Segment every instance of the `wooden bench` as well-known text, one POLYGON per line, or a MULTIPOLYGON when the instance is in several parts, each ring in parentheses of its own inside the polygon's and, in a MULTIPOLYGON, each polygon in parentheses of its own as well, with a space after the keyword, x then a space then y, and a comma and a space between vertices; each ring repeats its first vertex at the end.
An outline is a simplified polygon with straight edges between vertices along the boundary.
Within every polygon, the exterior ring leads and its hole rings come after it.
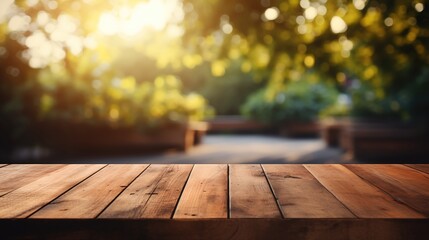
POLYGON ((235 165, 217 164, 213 165, 101 164, 83 164, 17 165, 0 165, 0 233, 2 239, 198 239, 418 239, 427 239, 429 232, 429 165, 422 164, 418 165, 269 165, 249 164, 235 165))
POLYGON ((235 132, 233 133, 240 132, 266 132, 270 131, 270 126, 259 122, 247 119, 241 116, 229 115, 231 116, 218 116, 213 119, 209 120, 209 124, 210 126, 209 130, 212 132, 235 132))
POLYGON ((341 124, 340 137, 340 144, 350 158, 368 160, 385 160, 417 159, 426 159, 429 155, 429 132, 426 126, 415 125, 411 124, 391 123, 353 122, 345 122, 341 124))
POLYGON ((189 128, 194 132, 194 138, 193 145, 197 145, 201 144, 206 133, 209 129, 209 124, 206 122, 192 122, 189 124, 189 128))
POLYGON ((56 124, 58 125, 47 124, 39 128, 42 141, 42 145, 55 150, 70 152, 88 152, 112 150, 119 149, 129 150, 144 149, 158 149, 175 148, 183 151, 187 151, 195 145, 201 143, 204 136, 208 128, 207 122, 190 122, 185 124, 178 124, 170 125, 151 131, 150 130, 143 132, 133 127, 119 127, 115 128, 110 126, 98 126, 78 124, 56 124))

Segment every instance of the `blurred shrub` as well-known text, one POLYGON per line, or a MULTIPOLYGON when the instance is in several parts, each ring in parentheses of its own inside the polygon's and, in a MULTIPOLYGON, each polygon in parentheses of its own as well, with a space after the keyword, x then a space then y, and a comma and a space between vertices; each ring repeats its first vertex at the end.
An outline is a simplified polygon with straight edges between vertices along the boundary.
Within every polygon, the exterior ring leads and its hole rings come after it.
POLYGON ((301 80, 291 82, 281 89, 272 93, 272 90, 267 88, 261 90, 250 97, 242 109, 244 115, 254 119, 268 123, 279 123, 285 121, 311 121, 317 119, 321 111, 334 103, 337 97, 338 93, 334 86, 325 81, 317 82, 311 80, 316 75, 306 73, 301 80))
POLYGON ((394 89, 392 88, 382 89, 375 87, 371 84, 366 82, 355 81, 349 90, 352 98, 352 107, 351 114, 356 117, 391 119, 412 120, 420 120, 429 119, 429 114, 427 110, 429 109, 429 96, 427 93, 427 89, 429 89, 429 68, 425 67, 420 72, 416 72, 414 76, 410 74, 408 78, 414 79, 415 80, 404 83, 401 88, 394 89))
POLYGON ((256 82, 251 72, 242 72, 241 67, 241 61, 236 61, 231 63, 229 67, 226 70, 225 74, 221 76, 216 76, 208 75, 199 91, 203 96, 207 98, 208 102, 216 109, 216 114, 221 115, 236 115, 240 114, 240 108, 246 101, 249 96, 263 86, 263 81, 256 82))
POLYGON ((339 94, 337 99, 334 104, 324 109, 320 112, 320 117, 322 118, 335 117, 346 117, 350 115, 351 107, 351 101, 348 95, 343 93, 344 94, 339 94))
POLYGON ((151 129, 161 127, 165 125, 181 123, 196 120, 202 120, 214 113, 202 96, 195 93, 184 94, 181 89, 181 83, 178 78, 172 75, 158 76, 154 81, 148 82, 139 82, 133 77, 114 77, 111 79, 106 77, 102 80, 94 80, 89 84, 83 84, 78 88, 69 86, 68 90, 65 95, 61 93, 61 88, 57 88, 51 92, 45 92, 41 94, 39 101, 39 122, 54 121, 77 123, 85 123, 101 125, 110 125, 114 127, 137 127, 141 129, 151 129))

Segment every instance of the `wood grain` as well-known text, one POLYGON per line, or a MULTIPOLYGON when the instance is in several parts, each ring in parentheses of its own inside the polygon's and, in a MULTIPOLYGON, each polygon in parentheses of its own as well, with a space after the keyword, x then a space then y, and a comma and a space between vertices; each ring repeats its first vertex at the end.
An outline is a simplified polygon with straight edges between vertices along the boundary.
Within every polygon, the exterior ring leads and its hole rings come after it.
POLYGON ((41 209, 31 216, 31 218, 94 218, 122 191, 149 165, 145 164, 116 164, 114 165, 109 165, 93 175, 63 195, 41 209))
POLYGON ((75 165, 68 165, 55 171, 45 175, 40 178, 9 193, 0 198, 0 218, 20 218, 27 217, 40 208, 65 192, 106 165, 98 164, 87 164, 85 165, 77 164, 75 165))
POLYGON ((416 169, 427 174, 429 174, 429 164, 407 164, 405 165, 411 168, 416 169))
POLYGON ((345 166, 356 174, 389 194, 398 202, 405 204, 422 213, 429 217, 429 176, 421 172, 399 164, 391 165, 383 165, 379 164, 367 165, 350 164, 345 166))
POLYGON ((250 165, 229 165, 230 181, 229 195, 230 197, 230 218, 281 218, 281 214, 278 207, 269 185, 266 179, 263 171, 260 165, 250 165))
POLYGON ((206 164, 202 165, 195 165, 190 176, 179 202, 173 218, 227 218, 228 191, 227 190, 228 178, 227 165, 219 165, 206 164))
POLYGON ((0 168, 1 168, 8 165, 9 164, 0 164, 0 168))
POLYGON ((0 197, 31 182, 67 165, 62 164, 48 164, 50 165, 42 164, 17 164, 13 165, 9 165, 4 167, 0 169, 0 197))
POLYGON ((146 169, 144 173, 137 178, 125 191, 121 193, 118 197, 99 217, 102 218, 170 218, 172 215, 177 202, 192 168, 192 165, 162 165, 152 164, 146 169))
POLYGON ((304 165, 316 178, 321 184, 325 186, 328 190, 357 216, 361 218, 424 218, 423 215, 404 205, 395 201, 393 198, 386 194, 376 187, 368 183, 343 166, 337 164, 329 165, 304 165))
POLYGON ((268 178, 282 208, 285 218, 354 218, 355 216, 340 202, 328 191, 301 165, 277 165, 267 164, 263 166, 268 178))

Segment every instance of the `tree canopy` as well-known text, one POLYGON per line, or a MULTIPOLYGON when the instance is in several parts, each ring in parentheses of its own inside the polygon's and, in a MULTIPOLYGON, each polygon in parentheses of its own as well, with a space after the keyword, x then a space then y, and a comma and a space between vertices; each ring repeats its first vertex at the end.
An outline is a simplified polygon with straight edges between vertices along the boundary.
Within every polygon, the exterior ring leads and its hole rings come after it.
MULTIPOLYGON (((198 119, 211 114, 205 99, 194 92, 204 92, 210 99, 221 99, 228 86, 233 86, 239 92, 249 94, 262 86, 266 87, 265 100, 270 101, 290 83, 299 80, 308 72, 320 74, 319 81, 334 83, 339 91, 352 94, 355 114, 391 115, 406 118, 425 114, 429 101, 426 92, 429 86, 429 14, 427 2, 422 0, 345 0, 337 1, 315 0, 262 0, 258 1, 192 0, 109 0, 60 1, 50 0, 5 0, 0 4, 0 81, 1 123, 3 130, 20 129, 11 134, 18 137, 30 123, 50 119, 103 122, 128 125, 164 121, 183 121, 190 118, 198 119), (228 85, 215 83, 219 81, 227 81, 251 81, 228 85), (219 92, 213 93, 215 86, 223 86, 219 92)), ((243 96, 228 101, 244 101, 247 94, 243 96)))

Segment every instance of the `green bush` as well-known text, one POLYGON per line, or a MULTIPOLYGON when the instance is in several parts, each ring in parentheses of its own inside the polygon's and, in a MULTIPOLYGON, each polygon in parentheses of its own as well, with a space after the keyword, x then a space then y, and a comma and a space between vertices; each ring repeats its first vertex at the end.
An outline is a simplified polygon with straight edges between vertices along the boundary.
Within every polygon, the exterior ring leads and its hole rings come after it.
POLYGON ((256 82, 254 73, 250 71, 248 72, 243 72, 241 68, 243 61, 239 60, 234 60, 225 65, 225 73, 220 76, 213 76, 209 63, 202 64, 192 69, 184 69, 177 74, 183 81, 183 85, 185 90, 198 92, 199 93, 206 98, 209 103, 216 111, 217 115, 240 115, 240 108, 245 102, 248 97, 262 87, 265 83, 263 80, 257 81, 256 82))
POLYGON ((429 97, 426 90, 429 89, 429 68, 423 68, 420 72, 416 73, 415 80, 403 85, 402 88, 396 89, 389 89, 382 91, 368 83, 358 81, 350 88, 350 92, 352 99, 352 104, 351 115, 356 117, 365 118, 373 118, 403 120, 420 120, 429 118, 427 109, 429 109, 429 97))
POLYGON ((278 123, 286 121, 311 121, 317 119, 321 111, 334 103, 338 94, 334 86, 324 82, 315 83, 308 79, 304 75, 304 79, 290 83, 282 89, 273 94, 270 89, 264 89, 251 96, 243 107, 241 112, 247 117, 268 123, 278 123))

